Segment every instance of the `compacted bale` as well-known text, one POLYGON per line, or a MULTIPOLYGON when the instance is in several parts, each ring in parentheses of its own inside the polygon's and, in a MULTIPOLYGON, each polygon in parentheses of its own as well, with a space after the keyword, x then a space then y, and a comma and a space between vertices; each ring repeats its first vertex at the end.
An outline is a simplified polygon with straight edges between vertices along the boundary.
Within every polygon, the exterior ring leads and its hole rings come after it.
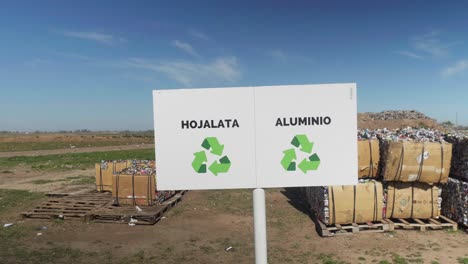
POLYGON ((453 144, 451 172, 450 173, 452 177, 464 180, 464 181, 468 181, 468 137, 461 135, 448 135, 446 138, 448 142, 450 142, 453 144))
POLYGON ((415 218, 422 219, 437 218, 440 214, 440 207, 441 201, 440 194, 441 190, 437 186, 424 183, 413 183, 391 182, 386 183, 386 218, 415 218))
POLYGON ((100 163, 95 164, 95 172, 96 186, 96 190, 101 192, 104 191, 112 191, 112 178, 113 174, 117 173, 128 167, 130 163, 126 160, 104 161, 104 160, 100 163))
POLYGON ((363 178, 376 178, 378 174, 379 165, 380 157, 379 142, 376 138, 371 140, 358 140, 358 178, 362 179, 363 178))
POLYGON ((443 183, 447 182, 448 177, 451 165, 452 144, 443 142, 404 142, 398 141, 388 142, 382 142, 382 172, 384 181, 416 182, 435 183, 443 183))
POLYGON ((381 182, 372 181, 362 182, 355 186, 339 186, 317 187, 304 187, 302 190, 306 200, 310 208, 319 221, 325 224, 340 224, 361 223, 373 221, 378 221, 382 220, 383 197, 383 190, 381 182))
POLYGON ((449 178, 448 183, 443 186, 442 198, 442 214, 447 217, 457 222, 468 226, 468 183, 454 178, 449 178))

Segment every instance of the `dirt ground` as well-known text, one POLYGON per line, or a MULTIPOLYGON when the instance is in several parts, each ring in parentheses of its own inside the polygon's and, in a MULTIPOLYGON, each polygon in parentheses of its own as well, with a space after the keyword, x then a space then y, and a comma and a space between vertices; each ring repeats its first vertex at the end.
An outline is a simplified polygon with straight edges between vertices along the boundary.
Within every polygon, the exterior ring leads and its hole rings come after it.
MULTIPOLYGON (((65 220, 41 220, 21 219, 20 213, 39 203, 41 199, 29 203, 21 204, 0 214, 0 263, 192 263, 254 263, 252 200, 252 190, 228 190, 224 191, 190 191, 184 197, 183 201, 174 208, 160 221, 152 226, 132 226, 121 224, 104 224, 65 220), (6 223, 14 223, 12 227, 2 227, 6 223)), ((320 238, 301 200, 294 189, 270 189, 266 193, 268 245, 269 263, 378 263, 382 264, 427 263, 468 263, 468 235, 462 231, 452 232, 441 230, 424 232, 405 230, 382 233, 366 233, 328 238, 320 238)), ((85 192, 94 189, 93 183, 81 184, 69 184, 74 179, 80 178, 91 179, 94 174, 94 169, 45 172, 32 170, 28 167, 19 166, 0 173, 0 189, 14 189, 45 193, 52 192, 73 193, 85 192)), ((67 149, 54 150, 65 154, 79 149, 67 149)), ((103 148, 112 148, 116 146, 104 146, 85 150, 92 151, 103 148)), ((53 154, 47 151, 39 150, 39 153, 53 154)), ((151 143, 144 145, 150 147, 151 143)))
MULTIPOLYGON (((109 224, 87 223, 76 221, 22 220, 13 212, 0 217, 2 223, 11 222, 26 232, 21 239, 21 250, 57 250, 57 248, 67 248, 78 252, 74 263, 201 263, 254 263, 253 222, 251 203, 251 191, 239 190, 237 191, 192 191, 187 193, 181 203, 169 212, 164 219, 152 226, 132 226, 120 224, 109 224), (38 231, 43 225, 48 229, 38 231)), ((319 237, 310 218, 303 212, 303 208, 294 191, 281 189, 267 191, 267 214, 269 263, 459 263, 457 259, 468 256, 468 236, 462 232, 432 231, 425 232, 413 231, 398 231, 387 233, 373 233, 327 238, 319 237)), ((63 263, 64 260, 58 252, 56 263, 63 263)), ((10 259, 5 259, 7 263, 16 261, 10 259)))

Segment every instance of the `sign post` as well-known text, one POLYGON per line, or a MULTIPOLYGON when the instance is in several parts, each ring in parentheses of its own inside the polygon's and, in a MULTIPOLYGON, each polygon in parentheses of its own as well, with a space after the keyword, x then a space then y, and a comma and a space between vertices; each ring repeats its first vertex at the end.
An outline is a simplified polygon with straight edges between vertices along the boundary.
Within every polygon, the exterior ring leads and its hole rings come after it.
POLYGON ((211 89, 153 90, 157 190, 240 189, 254 189, 253 195, 256 264, 267 263, 265 196, 264 188, 339 185, 357 185, 357 133, 356 84, 338 84, 280 86, 211 89))
POLYGON ((265 196, 265 192, 262 188, 257 188, 253 190, 253 200, 254 222, 255 244, 255 258, 257 264, 267 264, 267 244, 266 221, 265 196))

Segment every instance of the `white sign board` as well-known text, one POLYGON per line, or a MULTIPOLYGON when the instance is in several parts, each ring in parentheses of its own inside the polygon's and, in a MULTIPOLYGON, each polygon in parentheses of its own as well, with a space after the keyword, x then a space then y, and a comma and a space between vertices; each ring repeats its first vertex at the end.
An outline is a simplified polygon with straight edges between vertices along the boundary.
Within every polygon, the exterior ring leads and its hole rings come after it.
POLYGON ((308 85, 207 89, 165 90, 153 91, 154 107, 157 186, 158 190, 258 188, 277 187, 337 185, 350 185, 357 184, 357 129, 356 84, 327 84, 325 85, 308 85))

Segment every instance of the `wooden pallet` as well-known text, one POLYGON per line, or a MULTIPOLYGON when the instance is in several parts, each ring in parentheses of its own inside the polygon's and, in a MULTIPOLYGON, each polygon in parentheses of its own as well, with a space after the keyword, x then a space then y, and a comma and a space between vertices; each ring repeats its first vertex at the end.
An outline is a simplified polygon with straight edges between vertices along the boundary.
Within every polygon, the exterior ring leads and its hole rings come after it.
POLYGON ((450 219, 442 215, 440 215, 438 219, 431 218, 429 219, 417 219, 419 218, 403 219, 400 218, 396 219, 385 219, 392 225, 394 229, 400 228, 405 229, 418 229, 421 231, 425 231, 428 229, 436 230, 439 229, 452 229, 452 231, 458 231, 458 224, 450 219))
POLYGON ((90 221, 102 223, 118 223, 122 224, 133 223, 137 225, 152 225, 159 221, 162 218, 164 214, 181 201, 185 191, 178 193, 160 205, 150 206, 138 206, 142 211, 138 211, 135 206, 128 205, 120 206, 115 206, 109 205, 101 207, 95 209, 90 212, 90 221))
POLYGON ((51 219, 55 219, 86 220, 88 215, 93 209, 101 207, 111 202, 111 194, 95 193, 89 193, 77 195, 60 196, 58 197, 52 196, 46 201, 26 212, 21 213, 22 216, 26 218, 51 219))
POLYGON ((391 229, 390 224, 384 221, 377 221, 362 223, 340 224, 326 225, 322 222, 317 219, 315 221, 317 230, 320 236, 325 237, 329 237, 341 235, 347 235, 361 233, 376 233, 390 231, 391 229))

